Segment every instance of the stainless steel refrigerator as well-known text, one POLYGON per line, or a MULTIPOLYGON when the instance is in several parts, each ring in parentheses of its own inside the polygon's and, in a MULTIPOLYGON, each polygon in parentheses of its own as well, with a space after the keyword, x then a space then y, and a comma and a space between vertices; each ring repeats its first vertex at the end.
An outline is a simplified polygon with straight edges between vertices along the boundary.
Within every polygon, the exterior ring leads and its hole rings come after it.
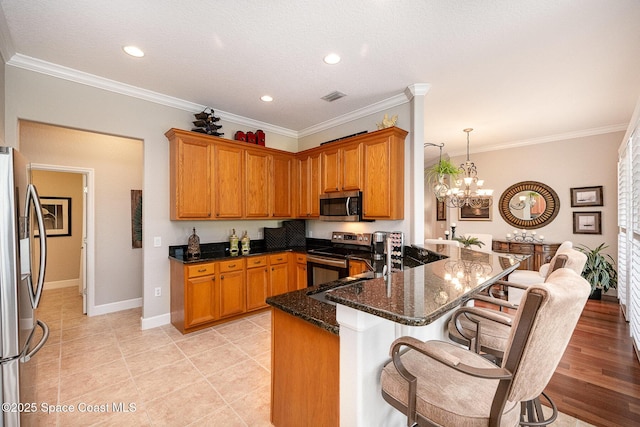
POLYGON ((39 303, 44 283, 46 263, 46 236, 40 201, 36 189, 31 182, 30 164, 18 151, 10 147, 0 147, 0 366, 0 378, 2 402, 2 414, 0 426, 20 426, 20 420, 39 409, 33 398, 35 391, 34 383, 37 375, 37 364, 31 359, 44 345, 49 335, 48 325, 36 318, 36 309, 39 303))

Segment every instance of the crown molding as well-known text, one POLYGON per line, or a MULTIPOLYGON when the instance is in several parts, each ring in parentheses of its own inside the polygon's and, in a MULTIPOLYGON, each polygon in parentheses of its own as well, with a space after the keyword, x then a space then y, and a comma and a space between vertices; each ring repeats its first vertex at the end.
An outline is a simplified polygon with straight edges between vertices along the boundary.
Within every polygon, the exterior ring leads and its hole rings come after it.
MULTIPOLYGON (((472 152, 477 153, 494 151, 546 143, 605 134, 609 133, 626 131, 629 124, 618 124, 594 128, 552 135, 525 140, 508 142, 503 144, 476 146, 472 152)), ((453 157, 466 155, 466 147, 465 150, 450 152, 449 156, 453 157)))
POLYGON ((427 83, 417 83, 408 86, 405 91, 405 96, 410 100, 416 96, 424 96, 431 89, 431 85, 427 83))
MULTIPOLYGON (((162 105, 194 113, 202 111, 209 106, 202 105, 137 87, 101 77, 20 54, 14 54, 7 63, 8 65, 66 80, 140 99, 162 105)), ((231 113, 215 109, 217 115, 223 120, 250 127, 256 127, 271 132, 298 139, 298 133, 292 130, 251 119, 231 113)))
POLYGON ((405 94, 402 93, 386 99, 343 115, 334 118, 317 124, 302 130, 298 132, 300 138, 325 130, 332 128, 336 126, 386 110, 409 102, 405 94))

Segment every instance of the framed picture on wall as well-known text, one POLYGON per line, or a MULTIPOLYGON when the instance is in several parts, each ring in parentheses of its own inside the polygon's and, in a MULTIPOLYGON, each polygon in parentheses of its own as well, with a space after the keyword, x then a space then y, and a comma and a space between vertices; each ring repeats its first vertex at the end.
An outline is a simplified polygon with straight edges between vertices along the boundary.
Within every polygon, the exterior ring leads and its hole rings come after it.
MULTIPOLYGON (((44 220, 44 224, 47 237, 52 237, 71 236, 71 198, 67 197, 40 197, 44 220)), ((39 236, 39 231, 36 227, 35 236, 39 236)))
POLYGON ((601 225, 601 212, 573 212, 573 234, 602 234, 601 225))
POLYGON ((591 187, 585 187, 571 188, 571 207, 580 207, 599 206, 603 206, 603 186, 595 186, 591 187))
POLYGON ((470 220, 485 221, 492 221, 492 211, 491 206, 485 207, 478 207, 478 208, 467 206, 465 206, 458 209, 458 214, 459 220, 465 220, 472 221, 470 220))

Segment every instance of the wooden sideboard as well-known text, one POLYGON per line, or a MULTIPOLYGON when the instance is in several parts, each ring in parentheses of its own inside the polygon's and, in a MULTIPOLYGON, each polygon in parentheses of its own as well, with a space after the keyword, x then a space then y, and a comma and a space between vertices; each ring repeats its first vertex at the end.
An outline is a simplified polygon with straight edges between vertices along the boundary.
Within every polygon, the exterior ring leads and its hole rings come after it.
POLYGON ((561 243, 551 243, 545 242, 541 243, 508 241, 492 240, 492 251, 502 253, 508 253, 516 255, 531 255, 521 262, 518 269, 525 270, 539 270, 540 266, 550 261, 555 254, 561 243))

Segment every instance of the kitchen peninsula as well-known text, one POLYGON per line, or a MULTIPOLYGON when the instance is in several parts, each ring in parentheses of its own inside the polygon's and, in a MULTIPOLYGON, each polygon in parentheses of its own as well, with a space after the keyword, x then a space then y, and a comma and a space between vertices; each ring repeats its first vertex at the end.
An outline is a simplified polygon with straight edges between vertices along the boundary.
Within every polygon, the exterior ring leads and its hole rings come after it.
POLYGON ((313 419, 320 425, 370 426, 399 425, 404 421, 400 413, 384 402, 380 394, 379 373, 388 356, 390 344, 398 337, 408 335, 421 339, 446 339, 447 313, 518 267, 518 261, 513 258, 442 245, 434 246, 428 245, 423 249, 411 247, 417 258, 428 257, 435 261, 394 272, 389 277, 375 277, 369 273, 268 298, 266 302, 273 307, 272 346, 272 423, 277 427, 300 425, 301 421, 313 419), (327 290, 324 301, 315 297, 327 290))

